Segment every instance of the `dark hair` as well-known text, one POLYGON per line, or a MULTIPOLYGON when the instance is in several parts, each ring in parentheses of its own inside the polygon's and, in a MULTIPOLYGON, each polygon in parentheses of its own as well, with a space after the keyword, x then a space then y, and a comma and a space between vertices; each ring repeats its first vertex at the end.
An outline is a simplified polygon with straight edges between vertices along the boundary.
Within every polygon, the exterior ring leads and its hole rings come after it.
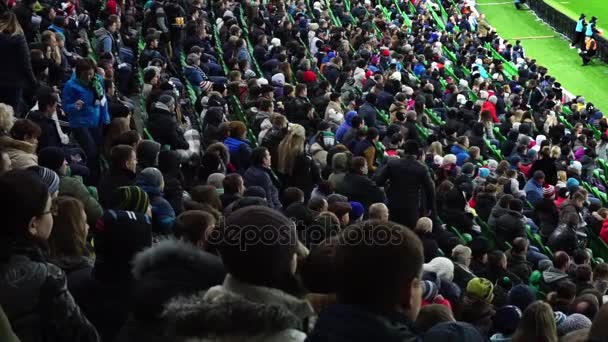
POLYGON ((231 173, 233 174, 228 174, 224 179, 222 183, 224 191, 227 194, 236 194, 239 190, 239 186, 243 180, 241 175, 237 173, 231 173))
POLYGON ((95 66, 93 62, 87 58, 81 58, 83 59, 78 59, 76 62, 76 73, 77 77, 81 77, 83 73, 95 68, 95 66))
POLYGON ((418 331, 422 333, 427 331, 434 326, 439 323, 445 322, 454 321, 454 318, 451 311, 447 306, 439 304, 431 304, 423 307, 420 311, 415 323, 418 331))
POLYGON ((305 197, 305 196, 304 192, 300 189, 296 187, 289 187, 283 191, 283 207, 286 208, 290 205, 297 202, 303 202, 305 197))
POLYGON ((556 291, 557 298, 566 299, 571 299, 575 297, 576 293, 576 285, 572 282, 568 280, 564 281, 561 281, 556 284, 555 293, 556 291))
POLYGON ((308 203, 308 208, 311 210, 319 212, 324 206, 326 201, 324 198, 320 197, 314 197, 310 199, 308 203))
POLYGON ((512 247, 512 252, 515 253, 520 254, 524 252, 529 245, 529 243, 527 239, 522 237, 518 237, 513 240, 512 247))
POLYGON ((490 269, 497 270, 502 268, 502 261, 505 256, 505 254, 501 251, 499 250, 495 250, 488 253, 488 269, 490 269))
POLYGON ((514 211, 521 212, 523 209, 523 203, 521 200, 517 199, 514 198, 509 201, 509 209, 514 211))
POLYGON ((139 134, 136 130, 130 130, 126 132, 124 132, 117 137, 113 142, 114 147, 115 146, 120 145, 127 145, 132 146, 136 144, 137 142, 141 140, 141 136, 139 134))
POLYGON ((90 254, 86 243, 87 233, 85 229, 81 229, 82 224, 86 224, 86 221, 82 222, 82 218, 81 214, 84 209, 82 202, 74 197, 64 196, 60 196, 53 200, 53 215, 54 219, 53 228, 48 240, 51 253, 52 256, 57 257, 67 256, 74 257, 88 256, 90 254))
POLYGON ((198 185, 189 190, 189 192, 192 200, 199 203, 207 205, 217 210, 222 210, 222 205, 219 196, 215 187, 211 185, 198 185))
POLYGON ((260 166, 263 162, 263 160, 266 156, 266 152, 269 150, 265 147, 257 147, 252 151, 251 156, 251 161, 252 165, 256 166, 260 166))
POLYGON ((590 256, 587 250, 579 248, 574 251, 572 257, 575 264, 580 265, 585 263, 590 260, 590 256))
POLYGON ((117 15, 112 14, 107 17, 105 24, 105 28, 109 28, 111 26, 115 23, 118 22, 119 18, 117 15))
POLYGON ((46 110, 46 106, 52 105, 58 103, 58 98, 56 94, 49 88, 46 88, 46 89, 39 91, 37 95, 38 104, 38 108, 41 110, 46 110))
POLYGON ((28 137, 38 138, 42 132, 40 127, 34 122, 28 119, 18 119, 14 124, 10 131, 10 135, 17 140, 23 140, 28 137))
POLYGON ((366 159, 365 158, 361 156, 356 156, 358 157, 353 157, 350 161, 349 170, 352 174, 353 173, 359 174, 362 171, 360 171, 366 163, 366 159))
POLYGON ((174 224, 173 231, 176 237, 195 245, 197 245, 200 241, 205 240, 206 229, 213 223, 215 223, 215 218, 208 212, 201 210, 191 210, 184 212, 177 217, 174 224))
POLYGON ((339 234, 340 242, 336 252, 337 298, 340 303, 358 306, 376 311, 392 310, 395 306, 404 303, 409 303, 411 293, 404 291, 412 286, 412 282, 420 277, 424 258, 421 242, 413 232, 405 227, 392 222, 387 222, 375 220, 368 220, 349 226, 339 234), (377 237, 381 234, 389 237, 393 240, 389 243, 374 239, 364 241, 363 237, 377 237))
POLYGON ((30 171, 22 170, 12 170, 3 175, 0 179, 0 215, 3 218, 0 227, 0 245, 4 245, 0 248, 0 260, 6 260, 11 255, 11 248, 3 244, 19 239, 30 239, 30 235, 28 232, 28 227, 32 218, 41 216, 45 210, 49 197, 48 187, 44 184, 37 175, 30 171))
POLYGON ((579 281, 583 282, 587 282, 591 281, 593 273, 591 267, 588 265, 578 265, 576 269, 576 280, 579 281))
POLYGON ((144 83, 148 83, 149 82, 156 77, 157 73, 157 72, 154 68, 150 68, 150 69, 145 70, 143 77, 144 81, 144 83))
POLYGON ((370 140, 372 140, 378 137, 379 136, 379 132, 377 128, 373 127, 371 127, 367 130, 366 135, 366 137, 370 140))
POLYGON ((118 145, 111 148, 110 153, 110 168, 117 170, 125 168, 125 165, 135 151, 132 146, 126 145, 118 145))
POLYGON ((565 266, 570 262, 570 258, 568 254, 566 252, 562 251, 557 251, 554 255, 554 266, 559 269, 560 269, 565 266))

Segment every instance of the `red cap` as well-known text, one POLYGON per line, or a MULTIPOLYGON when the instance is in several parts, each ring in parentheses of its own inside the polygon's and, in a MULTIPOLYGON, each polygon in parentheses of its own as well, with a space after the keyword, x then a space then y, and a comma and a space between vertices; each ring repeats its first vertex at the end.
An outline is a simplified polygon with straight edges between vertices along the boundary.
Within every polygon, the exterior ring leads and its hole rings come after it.
POLYGON ((388 49, 384 49, 383 51, 382 49, 382 55, 386 57, 390 56, 390 51, 388 49))
POLYGON ((305 83, 312 82, 316 81, 317 79, 316 75, 313 71, 307 70, 309 71, 305 71, 303 75, 303 80, 305 83))

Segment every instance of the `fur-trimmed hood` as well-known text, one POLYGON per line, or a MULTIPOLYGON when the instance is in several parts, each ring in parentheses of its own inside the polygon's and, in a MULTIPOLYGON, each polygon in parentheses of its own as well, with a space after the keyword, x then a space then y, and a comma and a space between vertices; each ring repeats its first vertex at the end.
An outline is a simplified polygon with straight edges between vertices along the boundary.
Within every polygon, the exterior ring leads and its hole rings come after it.
POLYGON ((223 285, 212 288, 207 292, 188 297, 175 298, 167 305, 163 316, 169 323, 169 334, 171 341, 288 341, 303 341, 306 335, 299 330, 303 330, 305 319, 313 314, 311 306, 306 302, 291 296, 279 290, 245 284, 228 275, 223 285))

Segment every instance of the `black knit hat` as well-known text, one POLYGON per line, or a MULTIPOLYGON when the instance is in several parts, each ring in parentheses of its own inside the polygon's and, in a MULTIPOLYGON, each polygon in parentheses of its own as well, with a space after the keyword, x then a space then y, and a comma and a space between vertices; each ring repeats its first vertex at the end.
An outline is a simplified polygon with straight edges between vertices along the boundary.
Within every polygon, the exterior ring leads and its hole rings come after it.
POLYGON ((211 240, 219 239, 217 244, 223 261, 228 273, 242 281, 258 285, 279 288, 288 281, 291 276, 290 265, 293 255, 296 251, 297 241, 296 231, 294 223, 278 211, 264 206, 248 206, 234 212, 226 219, 217 236, 211 238, 211 240))

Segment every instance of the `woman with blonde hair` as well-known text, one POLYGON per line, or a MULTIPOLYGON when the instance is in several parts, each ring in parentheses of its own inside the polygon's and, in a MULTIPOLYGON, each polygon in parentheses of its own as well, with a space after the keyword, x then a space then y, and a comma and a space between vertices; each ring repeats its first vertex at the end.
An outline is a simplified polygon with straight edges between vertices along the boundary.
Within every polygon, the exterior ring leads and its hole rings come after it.
POLYGON ((305 152, 305 130, 303 126, 296 124, 290 124, 286 135, 278 146, 276 167, 284 187, 297 187, 304 191, 308 198, 316 183, 321 179, 319 166, 305 152))
POLYGON ((9 105, 4 103, 0 103, 0 136, 4 135, 8 135, 15 121, 13 108, 9 105))
POLYGON ((530 341, 541 342, 558 342, 555 319, 553 311, 550 305, 541 301, 536 301, 526 308, 523 314, 518 327, 513 336, 512 341, 515 342, 526 342, 530 341))
POLYGON ((20 113, 20 109, 19 105, 23 95, 23 90, 26 86, 35 87, 37 83, 32 67, 29 49, 24 33, 14 13, 10 11, 6 11, 0 18, 0 51, 3 51, 0 55, 0 103, 5 103, 11 106, 15 112, 20 113))

